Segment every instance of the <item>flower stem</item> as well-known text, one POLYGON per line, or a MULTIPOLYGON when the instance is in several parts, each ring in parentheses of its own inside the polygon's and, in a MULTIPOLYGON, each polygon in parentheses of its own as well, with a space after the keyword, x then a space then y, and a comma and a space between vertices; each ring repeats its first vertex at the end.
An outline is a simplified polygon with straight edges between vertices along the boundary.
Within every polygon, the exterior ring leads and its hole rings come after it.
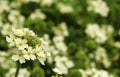
POLYGON ((15 75, 15 77, 17 77, 19 72, 20 67, 20 63, 18 61, 17 63, 17 67, 15 75))
POLYGON ((58 74, 56 74, 56 77, 58 77, 58 74))

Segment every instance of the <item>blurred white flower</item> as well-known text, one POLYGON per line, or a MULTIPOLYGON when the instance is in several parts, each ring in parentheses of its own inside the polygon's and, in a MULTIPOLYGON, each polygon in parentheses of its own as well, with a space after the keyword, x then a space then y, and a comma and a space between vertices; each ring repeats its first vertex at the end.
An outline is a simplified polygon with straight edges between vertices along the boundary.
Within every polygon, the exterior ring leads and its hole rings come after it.
POLYGON ((61 22, 58 26, 59 27, 53 27, 53 30, 56 35, 58 35, 69 36, 69 33, 67 28, 67 24, 65 22, 61 22))
POLYGON ((56 0, 41 0, 41 1, 40 5, 45 6, 51 6, 54 2, 56 0))
POLYGON ((114 42, 114 46, 117 48, 120 48, 120 42, 119 41, 115 41, 117 42, 114 42))
POLYGON ((53 39, 53 41, 55 45, 58 50, 62 51, 62 53, 66 53, 67 49, 67 45, 65 44, 63 40, 64 40, 64 37, 60 35, 59 36, 55 36, 53 39))
POLYGON ((2 35, 7 35, 11 33, 11 28, 14 26, 12 26, 8 23, 4 24, 2 24, 1 29, 2 27, 1 31, 2 35))
POLYGON ((60 70, 60 73, 57 74, 67 74, 70 67, 71 69, 74 65, 72 61, 70 60, 65 56, 59 57, 61 56, 55 56, 54 60, 55 62, 55 68, 56 68, 58 69, 54 72, 56 72, 60 70))
POLYGON ((85 70, 81 69, 78 70, 82 73, 82 77, 113 77, 113 75, 109 74, 107 71, 103 70, 98 70, 95 68, 89 68, 85 70))
POLYGON ((0 67, 5 68, 3 69, 8 69, 15 66, 15 63, 10 59, 8 59, 10 56, 9 57, 10 53, 4 51, 0 51, 0 67))
POLYGON ((107 53, 105 49, 103 47, 99 47, 96 49, 95 56, 96 61, 102 63, 105 68, 106 68, 110 67, 111 63, 108 59, 107 53))
POLYGON ((35 11, 30 14, 29 18, 33 20, 37 19, 41 19, 42 20, 46 19, 46 15, 43 13, 38 9, 35 10, 35 11))
POLYGON ((60 68, 55 67, 53 70, 55 73, 56 71, 56 73, 61 75, 62 74, 62 70, 58 69, 60 68))
MULTIPOLYGON (((30 77, 30 72, 25 68, 21 68, 18 74, 18 77, 30 77)), ((11 68, 5 75, 5 77, 15 77, 16 68, 11 68)))
POLYGON ((25 17, 20 14, 20 11, 16 10, 11 10, 8 16, 8 20, 17 27, 20 26, 20 27, 24 25, 23 24, 25 19, 25 17))
POLYGON ((94 11, 94 12, 99 14, 103 17, 107 17, 109 12, 109 8, 106 3, 105 1, 101 0, 88 0, 88 3, 89 5, 87 9, 89 11, 94 11))
POLYGON ((99 27, 99 25, 97 24, 88 24, 86 30, 85 28, 85 33, 91 37, 91 38, 96 39, 94 40, 98 43, 104 43, 108 38, 107 34, 107 30, 106 30, 103 28, 99 27))
POLYGON ((62 13, 64 14, 65 13, 70 13, 74 11, 72 7, 72 6, 62 3, 58 3, 57 6, 58 10, 62 13))
POLYGON ((11 8, 10 8, 7 0, 1 0, 0 2, 0 6, 1 10, 0 8, 0 13, 3 13, 4 11, 8 11, 6 12, 10 11, 11 8))

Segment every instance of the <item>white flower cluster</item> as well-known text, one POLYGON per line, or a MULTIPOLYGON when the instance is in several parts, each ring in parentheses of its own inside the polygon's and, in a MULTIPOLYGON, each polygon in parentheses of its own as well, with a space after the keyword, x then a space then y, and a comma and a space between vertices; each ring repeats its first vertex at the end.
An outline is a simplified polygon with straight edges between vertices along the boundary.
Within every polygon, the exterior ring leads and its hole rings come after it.
POLYGON ((27 28, 23 28, 19 29, 14 28, 13 30, 12 28, 12 34, 10 34, 10 35, 6 37, 6 39, 10 46, 11 46, 15 47, 19 50, 14 53, 16 54, 12 56, 12 59, 15 61, 19 61, 21 63, 25 63, 27 59, 28 60, 33 60, 37 59, 41 62, 40 63, 44 65, 44 62, 49 55, 50 54, 46 51, 47 43, 46 41, 43 40, 45 39, 37 37, 37 35, 35 35, 35 33, 27 28))
MULTIPOLYGON (((45 40, 47 40, 48 41, 49 51, 51 54, 51 56, 47 58, 48 63, 51 63, 49 64, 54 63, 55 63, 55 67, 53 69, 54 72, 61 75, 62 74, 67 74, 70 68, 71 68, 75 65, 74 64, 72 61, 72 59, 71 61, 68 57, 67 58, 65 54, 67 54, 67 53, 61 53, 61 50, 63 52, 62 49, 64 50, 65 47, 67 47, 63 45, 65 44, 61 45, 61 43, 59 47, 58 45, 59 49, 55 46, 57 45, 53 46, 55 45, 51 45, 51 40, 49 39, 49 35, 45 34, 44 36, 45 40), (57 56, 61 54, 62 54, 62 56, 57 56)), ((64 38, 63 34, 62 36, 54 36, 59 39, 63 39, 64 38)), ((58 42, 62 42, 60 41, 58 40, 58 42)))
POLYGON ((72 13, 74 11, 72 6, 65 4, 60 2, 60 3, 57 4, 57 7, 60 12, 60 13, 64 14, 65 13, 72 13))
MULTIPOLYGON (((30 72, 25 68, 21 68, 19 71, 18 76, 16 77, 30 77, 30 72)), ((11 68, 5 75, 5 77, 15 77, 16 68, 11 68)))
POLYGON ((53 41, 55 45, 56 48, 62 53, 66 53, 68 48, 67 47, 67 46, 64 42, 64 37, 62 36, 55 36, 53 39, 53 41))
POLYGON ((19 27, 23 26, 25 19, 25 17, 20 14, 20 11, 16 10, 11 10, 8 16, 8 20, 13 24, 11 25, 17 26, 21 26, 19 27))
POLYGON ((102 0, 88 0, 88 3, 89 5, 87 9, 88 11, 92 11, 99 14, 103 17, 107 17, 109 12, 109 8, 106 3, 107 2, 105 2, 102 0))
POLYGON ((98 70, 95 68, 91 68, 86 70, 80 69, 78 70, 82 73, 82 77, 113 77, 113 75, 110 75, 107 71, 103 70, 98 70))
POLYGON ((108 58, 106 50, 102 47, 99 47, 96 49, 95 56, 96 61, 102 63, 105 68, 109 68, 111 64, 108 58))
POLYGON ((53 39, 53 41, 55 45, 56 48, 60 51, 64 53, 66 53, 67 50, 67 46, 64 42, 65 37, 70 35, 69 34, 67 27, 67 24, 65 22, 61 22, 57 27, 53 27, 53 32, 54 30, 55 35, 53 39))
POLYGON ((68 73, 68 69, 73 67, 74 66, 73 62, 66 57, 65 56, 61 57, 60 56, 56 56, 55 59, 55 69, 54 67, 53 71, 61 75, 62 74, 67 74, 68 73))
POLYGON ((94 40, 98 43, 104 43, 108 38, 108 36, 112 34, 114 30, 113 29, 111 26, 106 25, 106 28, 103 24, 103 27, 99 27, 99 25, 97 24, 88 24, 86 30, 85 28, 85 33, 91 37, 91 38, 96 39, 94 40))

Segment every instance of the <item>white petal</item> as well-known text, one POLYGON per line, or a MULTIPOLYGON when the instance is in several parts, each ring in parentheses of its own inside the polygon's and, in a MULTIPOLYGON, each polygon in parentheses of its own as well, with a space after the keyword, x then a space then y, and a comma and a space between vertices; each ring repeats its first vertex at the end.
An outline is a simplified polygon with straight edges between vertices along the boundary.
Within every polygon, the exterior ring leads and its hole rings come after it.
POLYGON ((24 58, 28 60, 30 60, 30 56, 26 55, 24 55, 24 58))
POLYGON ((36 59, 35 55, 32 55, 31 58, 31 60, 35 60, 36 59))
POLYGON ((13 55, 12 58, 15 62, 16 61, 18 60, 18 56, 17 55, 13 55))
POLYGON ((21 64, 26 62, 25 61, 25 60, 22 56, 19 60, 19 61, 21 64))

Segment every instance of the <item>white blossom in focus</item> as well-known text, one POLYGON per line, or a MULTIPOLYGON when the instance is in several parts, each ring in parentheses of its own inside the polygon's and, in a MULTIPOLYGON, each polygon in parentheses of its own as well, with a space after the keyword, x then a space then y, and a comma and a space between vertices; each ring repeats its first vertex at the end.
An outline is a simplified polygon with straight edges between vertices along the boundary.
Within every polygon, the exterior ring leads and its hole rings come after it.
POLYGON ((36 46, 35 52, 37 56, 37 58, 40 62, 40 63, 44 65, 44 61, 46 60, 47 56, 43 49, 39 46, 36 46))
POLYGON ((16 38, 15 41, 15 43, 19 50, 23 50, 28 47, 27 40, 25 39, 16 38))
POLYGON ((25 63, 25 58, 22 56, 24 56, 21 52, 17 52, 17 54, 12 56, 12 58, 14 61, 18 61, 22 64, 23 63, 25 63))
POLYGON ((10 34, 10 35, 6 37, 7 43, 8 41, 10 46, 15 46, 15 39, 16 37, 12 34, 10 34))
POLYGON ((23 51, 24 55, 24 58, 28 60, 31 60, 29 59, 34 60, 36 59, 35 53, 34 55, 35 52, 34 49, 31 48, 33 47, 28 47, 26 52, 26 50, 23 51))
POLYGON ((38 59, 40 63, 44 65, 44 63, 48 56, 50 56, 50 52, 49 54, 48 49, 49 49, 47 45, 49 44, 43 39, 45 38, 39 37, 33 32, 34 31, 27 29, 29 28, 21 28, 19 29, 13 28, 11 34, 8 36, 6 36, 6 39, 9 44, 14 47, 15 47, 18 52, 16 53, 15 51, 15 55, 12 56, 12 59, 15 61, 19 61, 21 64, 26 62, 26 60, 33 60, 38 59))

